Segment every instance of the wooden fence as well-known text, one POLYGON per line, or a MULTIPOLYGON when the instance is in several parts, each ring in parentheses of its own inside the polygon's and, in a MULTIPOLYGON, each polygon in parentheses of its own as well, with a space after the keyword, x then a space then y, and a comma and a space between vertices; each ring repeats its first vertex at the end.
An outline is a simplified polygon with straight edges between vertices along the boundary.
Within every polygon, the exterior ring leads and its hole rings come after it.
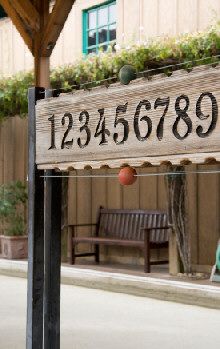
MULTIPOLYGON (((129 187, 123 187, 119 185, 117 178, 72 178, 69 180, 68 195, 68 217, 69 223, 88 223, 95 222, 97 210, 100 205, 110 208, 122 208, 163 209, 167 209, 167 200, 166 189, 163 176, 157 177, 140 177, 135 184, 129 187)), ((188 220, 191 239, 192 260, 192 264, 205 266, 214 264, 216 245, 217 241, 220 236, 220 174, 187 174, 188 210, 188 220)), ((0 183, 7 183, 11 181, 18 180, 26 181, 27 177, 27 120, 15 117, 9 119, 0 126, 0 183)), ((140 262, 141 256, 139 251, 116 248, 105 248, 103 255, 109 260, 116 262, 128 262, 136 264, 140 262)), ((202 165, 200 166, 190 165, 186 167, 186 172, 197 169, 213 169, 220 168, 220 165, 202 165)), ((159 168, 153 168, 137 169, 138 173, 153 172, 162 171, 166 170, 166 165, 159 168)), ((117 174, 119 170, 97 170, 92 173, 113 173, 117 174)), ((79 230, 80 235, 87 232, 84 230, 79 230)), ((84 171, 78 171, 79 174, 84 171)), ((91 173, 88 169, 87 173, 91 173)))

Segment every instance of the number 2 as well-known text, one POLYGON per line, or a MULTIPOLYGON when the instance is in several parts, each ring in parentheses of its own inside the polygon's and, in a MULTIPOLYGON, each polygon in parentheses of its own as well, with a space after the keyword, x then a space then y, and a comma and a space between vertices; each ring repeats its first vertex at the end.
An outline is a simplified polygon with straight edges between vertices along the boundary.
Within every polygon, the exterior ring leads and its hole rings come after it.
POLYGON ((72 114, 68 113, 65 113, 63 117, 62 118, 62 122, 61 120, 62 125, 65 125, 65 118, 68 118, 69 120, 68 126, 67 129, 64 134, 61 145, 61 149, 67 148, 68 149, 72 147, 73 143, 73 139, 69 141, 65 141, 67 136, 68 136, 69 133, 72 128, 73 124, 73 119, 72 114))

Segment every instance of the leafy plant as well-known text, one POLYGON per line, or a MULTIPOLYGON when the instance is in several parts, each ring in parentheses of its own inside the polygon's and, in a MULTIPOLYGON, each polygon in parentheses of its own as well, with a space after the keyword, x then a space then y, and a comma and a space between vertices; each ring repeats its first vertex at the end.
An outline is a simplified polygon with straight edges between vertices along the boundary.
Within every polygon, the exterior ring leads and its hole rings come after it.
MULTIPOLYGON (((51 70, 51 86, 54 88, 61 88, 67 91, 73 86, 77 89, 82 84, 89 82, 91 83, 90 87, 96 86, 102 83, 100 80, 107 79, 111 77, 117 78, 120 68, 126 64, 132 64, 138 72, 145 70, 159 68, 174 64, 185 63, 184 67, 177 65, 175 69, 186 68, 190 68, 196 65, 206 64, 219 61, 218 55, 220 54, 220 23, 216 23, 205 31, 191 34, 185 34, 174 37, 159 37, 143 42, 137 42, 125 47, 120 47, 116 44, 116 52, 113 52, 111 46, 106 53, 101 51, 98 55, 92 54, 86 57, 84 57, 74 64, 64 65, 51 70)), ((27 89, 34 84, 34 76, 32 71, 25 73, 20 73, 10 78, 0 80, 0 121, 8 117, 16 115, 25 116, 27 113, 27 89)), ((150 74, 156 74, 162 70, 155 70, 150 74)), ((166 68, 165 73, 170 73, 170 70, 166 68)), ((113 78, 112 82, 116 81, 113 78)))
POLYGON ((9 184, 2 184, 0 187, 0 220, 4 228, 5 235, 11 236, 15 236, 24 235, 26 232, 26 226, 25 211, 27 199, 27 194, 26 185, 20 181, 16 181, 9 184))

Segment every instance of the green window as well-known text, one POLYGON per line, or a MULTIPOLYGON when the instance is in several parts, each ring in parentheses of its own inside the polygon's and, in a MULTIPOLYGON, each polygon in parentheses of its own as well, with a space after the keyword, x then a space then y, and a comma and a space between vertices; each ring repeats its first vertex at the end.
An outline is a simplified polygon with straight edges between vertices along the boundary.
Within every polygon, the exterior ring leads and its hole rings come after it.
POLYGON ((116 1, 108 1, 101 5, 89 9, 83 12, 83 53, 87 54, 92 53, 97 53, 101 49, 105 51, 111 43, 113 45, 116 39, 116 1))
POLYGON ((2 6, 0 6, 0 19, 7 17, 7 15, 4 10, 2 6))

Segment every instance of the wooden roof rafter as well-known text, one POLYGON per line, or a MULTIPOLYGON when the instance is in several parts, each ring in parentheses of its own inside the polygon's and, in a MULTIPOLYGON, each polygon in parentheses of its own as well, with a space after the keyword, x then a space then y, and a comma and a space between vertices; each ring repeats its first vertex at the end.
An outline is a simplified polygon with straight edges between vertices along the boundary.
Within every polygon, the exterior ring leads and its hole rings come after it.
POLYGON ((25 21, 23 19, 18 13, 15 9, 11 2, 8 0, 0 0, 0 3, 4 9, 4 10, 11 19, 16 28, 22 37, 26 45, 27 45, 31 52, 33 52, 33 36, 31 30, 25 25, 25 21))
POLYGON ((58 38, 62 30, 69 13, 75 0, 56 0, 51 13, 45 14, 45 9, 50 7, 45 5, 46 1, 48 6, 49 0, 0 0, 0 4, 11 19, 26 44, 34 56, 36 56, 36 51, 38 56, 43 57, 48 57, 50 56, 58 38))
POLYGON ((43 32, 43 35, 41 41, 41 45, 40 49, 42 54, 42 56, 50 56, 58 38, 62 30, 69 13, 75 0, 56 0, 52 11, 49 17, 43 32))
POLYGON ((38 31, 40 28, 40 15, 36 8, 31 2, 30 0, 10 0, 10 2, 14 8, 20 16, 24 22, 26 26, 30 28, 33 31, 38 31))

